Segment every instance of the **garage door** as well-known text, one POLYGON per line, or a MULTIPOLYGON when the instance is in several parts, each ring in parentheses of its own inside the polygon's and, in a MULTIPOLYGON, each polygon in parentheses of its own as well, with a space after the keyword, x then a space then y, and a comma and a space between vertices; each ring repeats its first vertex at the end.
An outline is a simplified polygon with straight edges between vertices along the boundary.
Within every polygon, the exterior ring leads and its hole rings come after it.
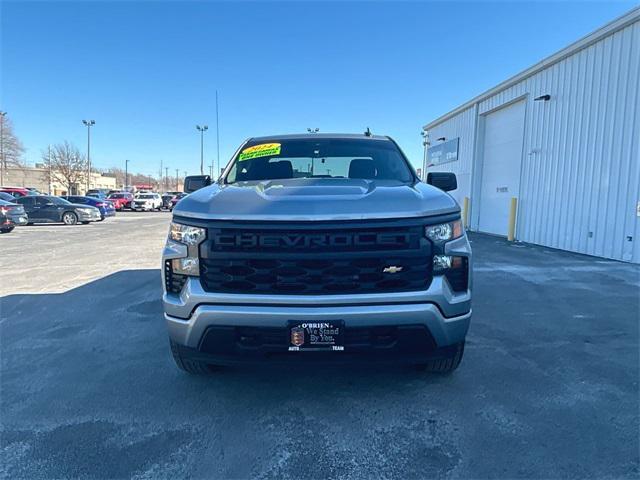
POLYGON ((521 101, 489 114, 485 117, 482 167, 479 209, 479 220, 478 229, 483 232, 501 235, 507 235, 510 204, 512 197, 518 197, 521 165, 524 127, 525 102, 521 101))

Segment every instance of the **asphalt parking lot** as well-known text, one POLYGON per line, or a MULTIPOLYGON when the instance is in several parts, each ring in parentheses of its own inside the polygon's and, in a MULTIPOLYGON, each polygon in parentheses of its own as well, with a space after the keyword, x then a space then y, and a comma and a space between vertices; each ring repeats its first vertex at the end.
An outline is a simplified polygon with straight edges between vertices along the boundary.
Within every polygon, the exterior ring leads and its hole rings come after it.
POLYGON ((6 478, 322 478, 427 478, 639 478, 639 368, 640 268, 634 266, 524 245, 510 245, 500 239, 474 235, 475 272, 474 315, 462 366, 451 377, 432 376, 405 368, 231 368, 210 376, 189 376, 176 369, 171 359, 161 310, 159 260, 170 217, 167 213, 125 213, 94 226, 26 226, 0 238, 3 267, 0 271, 0 392, 1 444, 0 475, 6 478))

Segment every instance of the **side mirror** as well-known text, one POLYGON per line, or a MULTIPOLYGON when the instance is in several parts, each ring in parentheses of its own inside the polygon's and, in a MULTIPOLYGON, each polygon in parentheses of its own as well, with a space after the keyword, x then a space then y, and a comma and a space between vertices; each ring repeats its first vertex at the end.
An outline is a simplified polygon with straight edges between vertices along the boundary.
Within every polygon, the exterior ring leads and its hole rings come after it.
POLYGON ((444 191, 451 191, 457 189, 457 179, 455 173, 443 172, 430 172, 427 176, 427 183, 436 187, 444 191))
POLYGON ((211 185, 211 179, 209 175, 198 175, 196 176, 189 176, 185 177, 184 182, 184 192, 191 193, 197 190, 205 187, 211 185))

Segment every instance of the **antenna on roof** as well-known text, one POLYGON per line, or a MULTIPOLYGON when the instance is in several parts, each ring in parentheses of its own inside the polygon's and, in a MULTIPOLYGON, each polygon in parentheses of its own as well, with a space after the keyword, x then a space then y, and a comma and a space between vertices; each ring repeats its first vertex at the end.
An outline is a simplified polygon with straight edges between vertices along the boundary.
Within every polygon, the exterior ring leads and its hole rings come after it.
POLYGON ((372 136, 372 134, 369 127, 367 127, 366 131, 364 133, 365 136, 370 137, 372 136))

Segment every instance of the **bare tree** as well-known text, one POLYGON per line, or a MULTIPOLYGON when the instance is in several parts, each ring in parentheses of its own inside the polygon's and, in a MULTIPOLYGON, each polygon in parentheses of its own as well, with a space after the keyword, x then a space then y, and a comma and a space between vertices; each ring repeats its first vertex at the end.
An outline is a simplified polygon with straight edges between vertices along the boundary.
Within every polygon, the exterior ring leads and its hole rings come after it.
POLYGON ((0 115, 0 122, 2 122, 2 126, 1 130, 2 134, 1 140, 4 159, 4 168, 11 167, 24 167, 24 161, 23 156, 25 149, 20 140, 16 137, 11 119, 7 118, 7 115, 0 115))
POLYGON ((46 171, 45 175, 49 182, 57 182, 63 185, 69 193, 75 192, 78 186, 85 183, 88 166, 86 156, 82 154, 76 146, 64 140, 64 143, 52 145, 50 157, 48 150, 42 153, 42 158, 46 171))
POLYGON ((107 173, 110 175, 114 176, 116 179, 116 184, 117 186, 122 185, 124 185, 125 172, 124 169, 122 169, 118 167, 111 167, 109 168, 104 170, 103 173, 107 173))
MULTIPOLYGON (((141 184, 147 184, 151 183, 152 185, 156 184, 159 185, 160 183, 155 175, 147 175, 140 173, 135 173, 129 170, 128 175, 128 182, 130 185, 141 184)), ((118 167, 111 167, 103 171, 115 176, 117 185, 125 185, 125 171, 118 167)))

